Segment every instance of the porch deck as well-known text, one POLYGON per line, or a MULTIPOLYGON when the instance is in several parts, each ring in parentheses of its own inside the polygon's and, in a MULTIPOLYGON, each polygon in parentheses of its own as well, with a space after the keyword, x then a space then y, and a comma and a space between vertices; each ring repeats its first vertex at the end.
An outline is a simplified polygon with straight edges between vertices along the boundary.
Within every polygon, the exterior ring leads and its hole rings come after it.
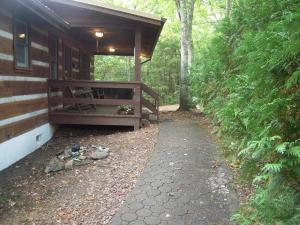
POLYGON ((132 126, 136 129, 140 128, 140 123, 143 116, 142 107, 146 108, 150 112, 156 115, 157 121, 159 117, 159 95, 148 86, 140 82, 104 82, 96 81, 74 80, 67 81, 57 80, 48 80, 49 88, 49 119, 52 124, 74 124, 97 125, 107 125, 128 126, 132 126), (133 110, 126 112, 119 109, 125 106, 133 110))

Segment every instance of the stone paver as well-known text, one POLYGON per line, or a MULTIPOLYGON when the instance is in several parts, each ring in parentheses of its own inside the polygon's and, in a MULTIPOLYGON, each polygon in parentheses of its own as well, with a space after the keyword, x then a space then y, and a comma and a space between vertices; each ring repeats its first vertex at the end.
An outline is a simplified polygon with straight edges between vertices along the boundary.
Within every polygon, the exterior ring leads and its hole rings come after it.
POLYGON ((156 148, 143 174, 137 182, 136 186, 116 215, 112 219, 111 225, 129 225, 133 224, 140 225, 154 225, 158 224, 163 225, 225 225, 230 224, 229 219, 231 215, 237 207, 237 201, 233 191, 231 190, 230 185, 232 178, 228 169, 222 161, 217 167, 215 162, 220 160, 216 145, 211 138, 206 129, 200 127, 196 122, 190 121, 179 121, 167 120, 160 124, 160 131, 156 148))

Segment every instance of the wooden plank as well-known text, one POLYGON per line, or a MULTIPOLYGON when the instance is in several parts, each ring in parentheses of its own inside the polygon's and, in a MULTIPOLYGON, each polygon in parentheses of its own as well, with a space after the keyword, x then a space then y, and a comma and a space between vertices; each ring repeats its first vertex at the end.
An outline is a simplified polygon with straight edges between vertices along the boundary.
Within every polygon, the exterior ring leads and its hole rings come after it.
POLYGON ((135 33, 135 46, 134 51, 135 59, 135 80, 137 81, 141 81, 141 49, 141 30, 136 30, 135 33))
POLYGON ((31 48, 31 56, 33 60, 38 60, 44 62, 49 62, 49 53, 35 48, 31 48))
POLYGON ((156 99, 159 99, 160 95, 151 88, 145 84, 143 83, 140 85, 142 86, 142 90, 148 94, 149 95, 156 99))
POLYGON ((131 88, 135 88, 139 86, 140 84, 141 83, 129 82, 100 82, 96 81, 80 80, 61 81, 53 80, 49 80, 48 82, 50 87, 60 88, 71 87, 79 87, 98 88, 126 88, 130 89, 131 88))
POLYGON ((12 19, 2 14, 0 14, 0 29, 5 31, 8 32, 12 33, 13 29, 12 28, 12 19))
POLYGON ((0 97, 7 97, 32 94, 42 93, 46 93, 47 91, 47 83, 43 82, 37 82, 19 81, 0 81, 0 97))
POLYGON ((13 55, 13 41, 9 39, 4 38, 0 36, 0 53, 9 54, 9 55, 13 55))
POLYGON ((32 65, 32 70, 31 74, 36 75, 38 77, 49 78, 50 76, 50 65, 49 68, 47 68, 39 66, 32 65))
POLYGON ((32 118, 16 122, 16 123, 9 124, 4 126, 0 126, 0 143, 8 140, 12 138, 22 134, 31 130, 48 122, 48 114, 43 114, 32 118))
POLYGON ((79 104, 90 105, 88 104, 97 105, 107 105, 116 106, 124 104, 129 105, 133 105, 137 106, 139 102, 135 100, 121 99, 101 99, 83 98, 68 98, 54 97, 50 97, 49 100, 51 105, 54 104, 68 104, 66 105, 75 104, 79 104))
POLYGON ((139 118, 142 116, 140 115, 128 115, 114 114, 110 114, 104 113, 106 114, 94 113, 79 113, 69 112, 65 112, 61 111, 63 112, 51 112, 51 115, 54 116, 64 116, 85 117, 95 117, 112 118, 139 118))
POLYGON ((0 60, 0 74, 10 75, 14 75, 15 74, 14 69, 14 65, 13 61, 8 61, 0 60))
POLYGON ((27 113, 35 111, 49 107, 48 106, 48 99, 46 98, 42 98, 44 99, 39 99, 22 101, 14 102, 10 103, 0 104, 0 120, 6 119, 9 118, 27 113))
POLYGON ((30 33, 31 35, 30 37, 32 42, 35 42, 39 44, 47 47, 48 45, 48 37, 41 34, 35 30, 33 29, 29 30, 32 32, 30 33))
POLYGON ((51 113, 49 117, 49 121, 54 124, 71 124, 98 125, 107 125, 128 126, 137 126, 138 123, 139 125, 140 117, 136 117, 130 116, 132 117, 119 116, 89 115, 79 114, 79 115, 68 113, 70 114, 59 114, 51 113))
POLYGON ((149 109, 151 111, 155 114, 159 113, 158 112, 158 110, 157 110, 155 105, 154 105, 150 102, 142 97, 141 101, 142 105, 149 109))

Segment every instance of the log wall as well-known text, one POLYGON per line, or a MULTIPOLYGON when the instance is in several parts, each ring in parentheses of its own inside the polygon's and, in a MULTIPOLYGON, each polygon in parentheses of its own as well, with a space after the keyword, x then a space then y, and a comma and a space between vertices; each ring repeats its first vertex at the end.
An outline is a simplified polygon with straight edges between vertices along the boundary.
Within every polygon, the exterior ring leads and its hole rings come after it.
MULTIPOLYGON (((64 79, 63 62, 64 62, 63 47, 63 43, 71 43, 72 57, 72 79, 81 79, 80 70, 80 51, 84 48, 80 45, 75 45, 76 41, 59 31, 49 25, 41 18, 32 19, 34 15, 28 18, 30 42, 30 62, 31 66, 30 70, 22 71, 16 70, 14 64, 14 53, 13 20, 13 8, 4 5, 0 5, 0 144, 34 129, 48 123, 48 107, 47 84, 47 80, 50 76, 49 43, 49 34, 52 33, 57 36, 59 41, 58 53, 58 79, 64 79)), ((31 12, 26 12, 25 16, 31 12)), ((93 71, 90 72, 92 77, 93 71)))

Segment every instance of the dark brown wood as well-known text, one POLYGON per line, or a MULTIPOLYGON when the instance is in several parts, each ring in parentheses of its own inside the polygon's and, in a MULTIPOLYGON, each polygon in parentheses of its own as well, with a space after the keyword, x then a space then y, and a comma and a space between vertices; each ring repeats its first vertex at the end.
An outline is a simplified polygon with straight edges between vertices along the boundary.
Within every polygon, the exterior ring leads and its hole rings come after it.
POLYGON ((120 99, 108 99, 82 98, 67 98, 55 97, 51 97, 50 99, 50 103, 53 104, 81 104, 88 105, 86 104, 99 105, 108 105, 115 106, 124 104, 125 105, 135 105, 135 106, 139 105, 139 101, 134 100, 120 99))
POLYGON ((154 104, 153 104, 142 96, 141 99, 141 105, 142 105, 147 108, 153 113, 156 114, 157 118, 157 121, 159 121, 159 101, 160 95, 158 93, 148 86, 146 84, 142 83, 141 85, 142 91, 143 92, 150 96, 154 99, 154 104))
MULTIPOLYGON (((35 48, 31 48, 31 52, 32 60, 36 60, 48 63, 49 61, 49 53, 35 48)), ((47 47, 46 45, 45 47, 47 47)))
POLYGON ((44 78, 49 78, 50 76, 50 67, 42 67, 40 66, 32 65, 31 71, 30 71, 28 76, 34 76, 44 78))
POLYGON ((48 122, 48 114, 45 114, 41 115, 17 122, 9 124, 4 126, 0 126, 0 143, 5 141, 22 134, 44 124, 48 122))
POLYGON ((57 96, 53 97, 49 97, 49 102, 50 108, 53 104, 66 106, 75 105, 93 105, 95 106, 94 111, 86 112, 82 110, 76 111, 57 110, 49 112, 51 122, 58 124, 82 124, 105 125, 133 126, 137 130, 140 124, 141 112, 140 105, 141 107, 141 91, 140 82, 134 82, 130 83, 126 82, 103 82, 80 80, 71 80, 65 81, 49 80, 48 82, 50 93, 52 88, 58 88, 62 90, 69 88, 74 91, 77 90, 77 93, 72 91, 72 96, 68 97, 61 97, 57 96), (134 91, 133 99, 105 99, 87 98, 81 97, 80 93, 90 90, 100 88, 127 89, 133 89, 134 91), (117 114, 117 110, 114 112, 103 112, 95 110, 97 105, 104 107, 108 106, 131 105, 135 107, 134 115, 123 115, 117 114), (76 88, 82 88, 79 90, 76 88))
POLYGON ((149 101, 146 99, 142 97, 141 101, 142 105, 149 109, 149 110, 155 114, 158 114, 158 109, 157 111, 156 105, 154 105, 149 101))
POLYGON ((13 41, 2 37, 0 37, 0 53, 9 54, 9 55, 13 55, 13 41))
MULTIPOLYGON (((35 29, 31 28, 31 41, 46 47, 48 47, 48 36, 46 36, 36 31, 35 29)), ((39 27, 37 27, 41 29, 43 28, 39 27)))
POLYGON ((48 103, 47 98, 42 98, 44 99, 39 99, 23 101, 15 102, 10 103, 0 104, 0 120, 1 120, 16 116, 31 112, 38 110, 43 109, 48 107, 48 103))
POLYGON ((146 84, 142 83, 141 86, 142 86, 142 90, 148 94, 149 95, 156 99, 159 99, 160 97, 160 95, 158 93, 148 86, 146 84))
MULTIPOLYGON (((101 14, 106 16, 107 17, 115 18, 118 20, 122 20, 122 19, 126 21, 135 22, 145 23, 145 25, 152 25, 159 26, 161 25, 161 21, 157 18, 151 18, 150 19, 149 14, 141 13, 139 13, 143 15, 140 15, 136 12, 129 10, 118 8, 118 9, 111 7, 108 8, 108 5, 104 6, 105 7, 100 6, 87 4, 73 1, 69 1, 51 0, 47 5, 56 10, 56 12, 62 16, 63 16, 62 13, 64 13, 64 16, 69 15, 68 19, 70 22, 70 17, 75 18, 73 19, 79 18, 81 17, 83 13, 88 12, 91 14, 101 15, 101 14), (82 14, 72 14, 67 10, 65 10, 70 8, 71 7, 69 6, 73 6, 71 8, 82 14)), ((104 5, 101 2, 97 4, 99 4, 104 5)), ((92 17, 91 19, 96 19, 92 17)))
POLYGON ((22 95, 34 94, 41 93, 46 93, 47 89, 47 83, 43 82, 37 82, 17 81, 0 81, 0 97, 8 97, 22 95))
POLYGON ((135 50, 134 48, 135 54, 135 80, 137 81, 141 81, 141 37, 141 30, 136 30, 135 35, 135 50))
POLYGON ((13 75, 15 74, 14 67, 14 63, 11 61, 0 60, 0 74, 9 75, 13 75))
POLYGON ((97 115, 84 114, 64 113, 51 113, 49 117, 50 122, 54 124, 71 124, 98 125, 107 125, 128 126, 137 126, 135 125, 140 123, 139 122, 140 118, 136 116, 122 115, 103 115, 95 114, 97 115))
POLYGON ((101 81, 101 82, 85 80, 62 80, 58 81, 54 80, 49 80, 48 83, 51 86, 49 87, 63 88, 68 86, 71 87, 78 87, 85 88, 83 87, 92 88, 134 88, 140 85, 140 82, 128 82, 108 81, 101 81))
POLYGON ((1 30, 3 30, 7 32, 11 33, 13 32, 12 25, 11 18, 8 17, 0 13, 0 24, 1 30))

